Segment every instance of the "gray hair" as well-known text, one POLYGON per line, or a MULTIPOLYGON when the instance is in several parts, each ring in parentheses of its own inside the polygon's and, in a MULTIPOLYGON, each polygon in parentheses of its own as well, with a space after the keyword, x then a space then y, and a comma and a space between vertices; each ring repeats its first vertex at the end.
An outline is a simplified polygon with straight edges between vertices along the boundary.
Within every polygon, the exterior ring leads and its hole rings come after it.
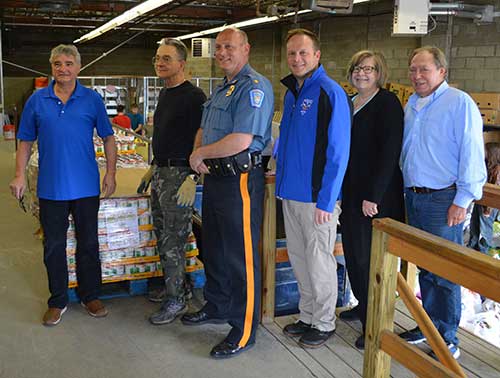
POLYGON ((75 45, 70 45, 60 44, 52 49, 49 61, 52 64, 57 56, 62 55, 72 56, 74 57, 77 64, 81 64, 81 58, 80 54, 78 50, 75 45))
POLYGON ((409 57, 408 64, 410 67, 412 59, 418 54, 423 52, 427 52, 431 54, 433 56, 434 62, 437 68, 443 68, 446 70, 448 69, 448 65, 445 54, 444 54, 442 50, 437 47, 433 46, 422 46, 424 47, 417 48, 413 51, 409 57))
POLYGON ((185 44, 180 40, 176 38, 163 38, 161 41, 160 46, 164 45, 165 46, 173 46, 175 49, 178 55, 179 59, 183 61, 187 61, 188 51, 188 50, 185 44))

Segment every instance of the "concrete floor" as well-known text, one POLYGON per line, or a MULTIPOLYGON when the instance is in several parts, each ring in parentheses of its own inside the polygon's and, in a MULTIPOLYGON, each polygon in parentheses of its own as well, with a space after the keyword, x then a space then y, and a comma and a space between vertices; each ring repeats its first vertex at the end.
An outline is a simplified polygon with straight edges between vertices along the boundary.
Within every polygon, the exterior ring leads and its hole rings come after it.
POLYGON ((272 333, 263 328, 259 329, 256 347, 235 358, 223 361, 212 360, 208 356, 211 347, 224 338, 229 329, 226 325, 217 326, 185 327, 179 321, 163 326, 151 326, 146 317, 158 307, 143 297, 119 298, 105 301, 110 313, 106 319, 96 319, 89 317, 79 304, 71 304, 59 325, 49 329, 40 324, 45 309, 48 296, 47 280, 42 258, 42 243, 32 235, 37 227, 36 219, 22 211, 7 187, 14 173, 14 142, 0 141, 0 199, 2 206, 0 217, 0 339, 0 378, 68 378, 187 377, 221 378, 226 377, 312 377, 310 370, 292 354, 287 349, 272 333))
MULTIPOLYGON (((52 328, 41 326, 41 319, 45 310, 48 293, 45 269, 43 265, 41 241, 32 235, 38 226, 35 218, 22 212, 16 201, 10 194, 8 185, 14 173, 14 147, 12 142, 0 141, 0 202, 3 206, 0 212, 0 340, 0 378, 184 378, 223 378, 228 377, 247 378, 304 378, 311 377, 334 378, 358 378, 362 377, 364 353, 353 346, 361 331, 361 323, 337 321, 337 333, 320 349, 302 349, 297 342, 282 335, 283 326, 296 319, 292 316, 276 318, 275 322, 258 328, 256 347, 235 358, 221 361, 210 359, 208 355, 212 347, 225 337, 230 327, 226 325, 215 326, 185 327, 178 320, 171 325, 152 326, 146 318, 158 307, 143 297, 118 298, 104 301, 110 312, 109 317, 102 319, 91 318, 79 304, 71 304, 59 325, 52 328)), ((500 378, 500 350, 465 331, 459 330, 462 354, 459 361, 468 378, 500 378)), ((416 325, 402 303, 397 302, 395 316, 395 332, 411 329, 416 325)), ((415 375, 393 360, 391 367, 391 378, 409 378, 415 375)), ((426 353, 430 349, 424 342, 418 346, 426 353)))

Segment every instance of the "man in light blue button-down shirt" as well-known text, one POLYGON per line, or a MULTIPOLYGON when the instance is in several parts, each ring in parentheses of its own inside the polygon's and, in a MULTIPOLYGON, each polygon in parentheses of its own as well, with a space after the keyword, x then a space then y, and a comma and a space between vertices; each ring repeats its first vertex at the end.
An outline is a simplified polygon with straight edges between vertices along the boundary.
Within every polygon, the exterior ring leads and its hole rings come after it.
MULTIPOLYGON (((463 224, 467 208, 473 200, 481 198, 483 186, 486 180, 486 172, 482 132, 482 120, 476 104, 465 92, 449 87, 445 79, 447 72, 447 63, 443 52, 435 47, 426 46, 415 50, 410 57, 409 76, 416 93, 410 97, 405 110, 405 126, 401 159, 404 180, 407 212, 410 225, 457 243, 463 244, 463 224)), ((419 280, 424 308, 447 344, 453 356, 457 359, 460 354, 456 332, 460 321, 461 309, 460 286, 433 274, 421 268, 419 280)), ((400 335, 408 342, 416 344, 426 339, 417 327, 400 335)))

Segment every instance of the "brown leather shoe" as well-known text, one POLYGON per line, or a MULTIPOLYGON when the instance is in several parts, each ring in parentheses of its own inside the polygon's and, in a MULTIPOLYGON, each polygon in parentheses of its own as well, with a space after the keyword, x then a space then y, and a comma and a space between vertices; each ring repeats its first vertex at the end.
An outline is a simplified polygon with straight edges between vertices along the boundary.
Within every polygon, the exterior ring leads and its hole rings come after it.
POLYGON ((99 299, 95 299, 87 303, 82 302, 82 306, 86 309, 89 315, 97 318, 104 317, 108 315, 108 311, 107 310, 99 299))
POLYGON ((68 307, 64 307, 63 309, 51 307, 46 311, 43 317, 43 325, 48 326, 54 326, 58 324, 61 320, 62 316, 66 311, 68 307))

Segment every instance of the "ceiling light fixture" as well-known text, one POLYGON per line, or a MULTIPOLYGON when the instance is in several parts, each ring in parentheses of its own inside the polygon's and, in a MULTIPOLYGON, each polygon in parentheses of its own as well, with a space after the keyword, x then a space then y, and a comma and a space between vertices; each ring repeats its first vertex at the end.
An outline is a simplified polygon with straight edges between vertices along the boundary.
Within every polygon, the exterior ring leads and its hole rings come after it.
POLYGON ((73 41, 74 44, 88 41, 116 28, 117 27, 128 22, 153 10, 169 3, 173 2, 173 0, 148 0, 128 10, 122 14, 114 18, 108 22, 96 29, 73 41))
POLYGON ((209 29, 202 31, 180 36, 176 37, 181 40, 194 38, 217 33, 227 28, 233 27, 236 28, 242 28, 254 25, 268 23, 275 21, 282 18, 298 15, 309 13, 312 11, 308 9, 295 12, 291 12, 284 15, 280 17, 276 16, 267 16, 261 17, 239 22, 232 24, 214 28, 209 29))
MULTIPOLYGON (((176 37, 181 40, 194 38, 200 37, 217 33, 227 28, 231 27, 238 28, 242 28, 254 25, 268 23, 273 22, 279 19, 308 13, 313 12, 309 9, 305 9, 297 12, 292 12, 285 14, 281 16, 269 16, 261 17, 239 22, 232 24, 214 28, 209 29, 202 31, 180 36, 176 37)), ((367 2, 371 0, 354 0, 353 2, 354 4, 367 2)), ((158 43, 162 43, 159 40, 158 43)))

